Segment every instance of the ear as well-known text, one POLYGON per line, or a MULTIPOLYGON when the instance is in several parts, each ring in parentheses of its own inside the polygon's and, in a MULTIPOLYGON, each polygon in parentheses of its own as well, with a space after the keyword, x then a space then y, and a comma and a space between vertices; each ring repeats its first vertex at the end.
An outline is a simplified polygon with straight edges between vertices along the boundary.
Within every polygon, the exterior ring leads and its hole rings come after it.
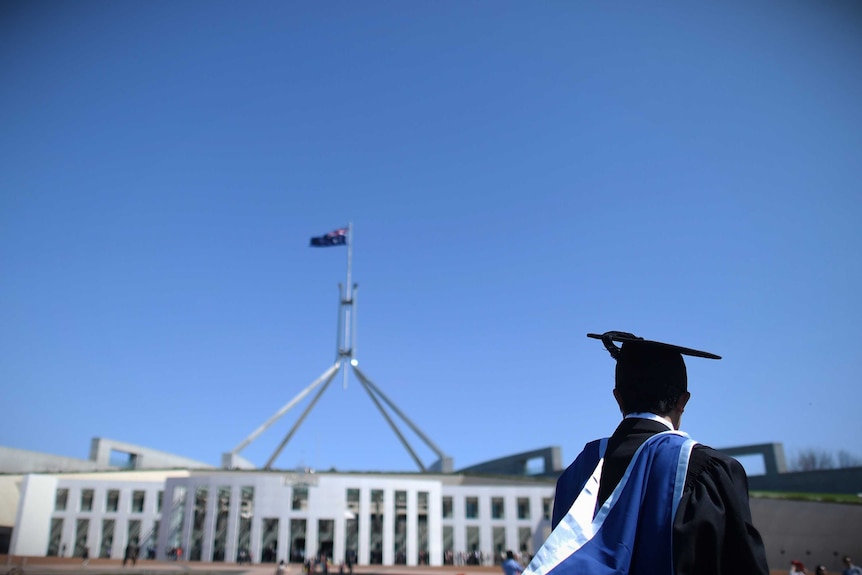
POLYGON ((613 394, 616 401, 621 412, 625 412, 624 411, 621 398, 619 391, 615 388, 613 390, 613 394))
POLYGON ((686 392, 680 396, 674 409, 679 413, 683 413, 686 405, 689 400, 691 396, 690 392, 686 392))

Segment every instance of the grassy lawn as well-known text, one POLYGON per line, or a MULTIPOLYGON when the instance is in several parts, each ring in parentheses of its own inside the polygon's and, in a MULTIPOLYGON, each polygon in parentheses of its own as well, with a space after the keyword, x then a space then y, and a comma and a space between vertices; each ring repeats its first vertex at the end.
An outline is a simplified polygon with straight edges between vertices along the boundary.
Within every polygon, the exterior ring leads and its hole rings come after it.
POLYGON ((779 499, 805 501, 828 502, 850 504, 858 504, 862 505, 862 497, 852 494, 834 494, 812 493, 775 492, 765 491, 751 491, 750 496, 754 498, 762 498, 779 499))

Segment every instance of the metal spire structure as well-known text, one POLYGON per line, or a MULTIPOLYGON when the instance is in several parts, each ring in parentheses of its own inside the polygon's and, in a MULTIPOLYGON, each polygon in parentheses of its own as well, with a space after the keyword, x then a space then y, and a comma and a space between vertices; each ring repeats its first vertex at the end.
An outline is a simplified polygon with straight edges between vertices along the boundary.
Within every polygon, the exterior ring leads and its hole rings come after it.
MULTIPOLYGON (((270 470, 279 456, 322 396, 340 370, 343 375, 343 388, 347 390, 348 370, 351 370, 376 407, 416 464, 420 471, 452 472, 452 460, 417 427, 380 389, 358 366, 356 336, 357 316, 356 312, 358 284, 352 284, 353 227, 351 223, 345 228, 324 236, 330 238, 333 234, 346 235, 347 255, 347 269, 345 285, 339 284, 339 305, 335 362, 308 386, 301 391, 249 435, 232 450, 222 455, 222 467, 227 469, 242 468, 254 468, 253 464, 240 456, 241 451, 296 406, 313 391, 318 391, 264 465, 264 469, 270 470), (440 458, 429 467, 425 466, 399 428, 388 411, 384 408, 384 403, 405 424, 440 458)), ((329 245, 342 245, 334 242, 329 245)))

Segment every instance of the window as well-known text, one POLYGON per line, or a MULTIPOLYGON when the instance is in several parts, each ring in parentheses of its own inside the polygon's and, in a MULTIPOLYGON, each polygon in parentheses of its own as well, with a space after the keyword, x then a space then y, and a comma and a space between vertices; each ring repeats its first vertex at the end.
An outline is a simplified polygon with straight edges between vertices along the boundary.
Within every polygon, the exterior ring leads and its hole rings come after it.
POLYGON ((371 490, 371 514, 370 521, 371 525, 369 542, 370 560, 370 564, 382 564, 383 558, 383 551, 382 547, 383 539, 383 525, 384 521, 383 516, 385 507, 384 494, 384 490, 371 490))
POLYGON ((307 485, 302 485, 298 484, 293 487, 292 510, 307 510, 308 506, 308 489, 307 485))
POLYGON ((407 491, 395 491, 395 512, 394 535, 394 552, 396 564, 406 564, 407 560, 406 553, 407 512, 407 491))
POLYGON ((58 488, 56 492, 55 499, 55 511, 65 511, 67 507, 68 496, 69 490, 66 488, 58 488))
POLYGON ((453 517, 453 500, 451 496, 446 496, 442 498, 442 517, 445 519, 453 517))
POLYGON ((238 551, 247 554, 251 552, 251 529, 254 512, 254 486, 245 486, 240 488, 240 516, 238 534, 238 551))
POLYGON ((470 556, 468 559, 468 564, 478 564, 478 555, 480 547, 480 534, 479 527, 475 526, 468 526, 466 530, 468 552, 470 556))
POLYGON ((444 564, 449 565, 454 564, 454 530, 452 525, 443 525, 443 540, 444 560, 444 564))
POLYGON ((501 564, 505 556, 505 549, 506 531, 504 527, 493 527, 492 534, 493 540, 494 560, 494 564, 501 564))
MULTIPOLYGON (((64 520, 61 518, 52 518, 51 523, 48 549, 47 552, 47 556, 57 556, 61 553, 61 541, 64 520)), ((62 549, 63 553, 66 549, 62 549)))
POLYGON ((531 529, 528 527, 519 527, 518 531, 519 549, 520 553, 527 553, 532 554, 532 544, 531 546, 532 536, 531 529))
POLYGON ((503 498, 498 498, 496 497, 491 499, 491 507, 492 519, 505 519, 505 513, 504 502, 503 498))
POLYGON ((114 537, 115 525, 115 519, 103 519, 102 524, 102 540, 99 553, 99 558, 110 558, 111 556, 114 537))
POLYGON ((73 557, 82 557, 84 550, 88 545, 89 519, 82 519, 80 518, 76 520, 76 526, 74 540, 73 557))
POLYGON ((465 517, 469 519, 474 519, 478 518, 479 512, 479 505, 477 497, 467 497, 465 503, 465 517))
POLYGON ((305 519, 290 519, 290 562, 297 563, 304 563, 306 559, 306 533, 307 527, 305 519))
POLYGON ((551 519, 552 505, 552 498, 543 498, 542 503, 543 513, 543 517, 546 521, 551 519))
POLYGON ((346 498, 347 510, 355 514, 359 514, 360 496, 360 489, 349 488, 346 492, 346 498))
POLYGON ((195 495, 192 522, 192 530, 189 553, 188 557, 190 561, 201 561, 202 559, 204 532, 207 504, 209 492, 207 486, 200 486, 195 489, 195 495))
POLYGON ((132 494, 132 513, 140 513, 144 511, 145 499, 145 491, 141 490, 135 490, 132 494))
POLYGON ((262 523, 261 546, 261 563, 275 563, 278 555, 278 542, 279 518, 263 518, 262 523))
POLYGON ((213 561, 225 561, 228 522, 231 494, 231 488, 224 486, 218 487, 217 498, 215 524, 215 531, 212 558, 213 561))
POLYGON ((164 492, 163 490, 159 490, 157 494, 157 512, 161 512, 163 504, 164 492))
POLYGON ((92 489, 83 489, 81 493, 81 502, 80 506, 82 511, 92 511, 93 506, 94 490, 92 489))
POLYGON ((518 519, 530 519, 530 506, 528 498, 517 498, 517 509, 518 519))
POLYGON ((107 491, 106 502, 106 512, 115 512, 118 510, 119 502, 119 490, 113 489, 107 491))

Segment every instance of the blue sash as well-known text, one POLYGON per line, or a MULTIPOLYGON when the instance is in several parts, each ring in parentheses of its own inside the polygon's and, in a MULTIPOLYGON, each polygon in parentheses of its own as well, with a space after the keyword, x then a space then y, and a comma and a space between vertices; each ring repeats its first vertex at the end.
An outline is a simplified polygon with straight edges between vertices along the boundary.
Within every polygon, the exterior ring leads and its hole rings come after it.
POLYGON ((680 431, 667 431, 652 436, 639 447, 619 484, 600 508, 596 506, 607 439, 589 443, 576 462, 574 484, 582 487, 571 507, 536 554, 523 575, 554 575, 673 574, 672 530, 674 517, 682 495, 691 450, 696 443, 680 431))

